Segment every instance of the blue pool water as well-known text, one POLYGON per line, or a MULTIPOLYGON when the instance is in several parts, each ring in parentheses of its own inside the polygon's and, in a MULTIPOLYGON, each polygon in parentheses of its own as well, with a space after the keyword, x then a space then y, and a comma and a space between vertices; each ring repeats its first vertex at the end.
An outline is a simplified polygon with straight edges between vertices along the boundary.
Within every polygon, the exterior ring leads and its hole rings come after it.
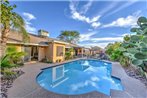
POLYGON ((49 91, 61 94, 71 95, 75 95, 82 94, 94 91, 97 91, 103 93, 107 95, 110 95, 110 89, 119 90, 123 90, 120 79, 116 78, 112 76, 111 75, 112 68, 110 67, 112 66, 111 63, 95 60, 77 60, 79 61, 75 61, 67 63, 54 67, 44 69, 37 77, 37 81, 40 86, 49 91))

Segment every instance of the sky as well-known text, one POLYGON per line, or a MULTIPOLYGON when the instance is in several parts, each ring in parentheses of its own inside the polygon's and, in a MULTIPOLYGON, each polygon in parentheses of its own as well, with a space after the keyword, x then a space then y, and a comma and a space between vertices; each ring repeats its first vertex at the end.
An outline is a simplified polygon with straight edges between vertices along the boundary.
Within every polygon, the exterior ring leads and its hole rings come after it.
POLYGON ((38 0, 21 0, 16 1, 11 0, 9 4, 16 4, 17 6, 18 7, 13 10, 22 16, 25 21, 26 25, 26 30, 30 33, 35 34, 37 35, 39 29, 43 29, 49 32, 49 37, 55 38, 62 32, 60 31, 69 30, 74 30, 79 32, 80 34, 80 39, 78 44, 82 46, 88 47, 95 46, 99 46, 103 48, 109 43, 113 43, 116 41, 122 41, 124 36, 128 34, 133 34, 130 32, 130 28, 138 26, 137 25, 136 20, 137 22, 138 17, 143 16, 147 17, 147 0, 97 0, 76 1, 78 0, 70 1, 57 1, 42 0, 44 1, 38 0))

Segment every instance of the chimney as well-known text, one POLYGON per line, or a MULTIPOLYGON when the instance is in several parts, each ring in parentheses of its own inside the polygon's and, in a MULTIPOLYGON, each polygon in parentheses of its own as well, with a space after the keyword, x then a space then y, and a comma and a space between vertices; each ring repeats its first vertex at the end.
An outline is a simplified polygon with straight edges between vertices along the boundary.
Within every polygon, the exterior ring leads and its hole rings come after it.
POLYGON ((38 35, 42 37, 49 37, 49 32, 41 29, 39 30, 38 31, 38 35))

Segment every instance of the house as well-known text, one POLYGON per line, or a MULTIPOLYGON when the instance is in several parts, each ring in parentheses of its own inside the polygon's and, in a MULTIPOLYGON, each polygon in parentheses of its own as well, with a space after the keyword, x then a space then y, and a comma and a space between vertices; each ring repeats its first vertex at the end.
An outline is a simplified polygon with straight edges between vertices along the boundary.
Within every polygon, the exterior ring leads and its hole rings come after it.
POLYGON ((71 47, 73 50, 73 52, 71 54, 76 57, 84 57, 82 56, 89 54, 87 52, 89 51, 85 50, 88 48, 85 48, 76 44, 72 44, 70 43, 68 44, 67 44, 65 48, 67 52, 71 47))
POLYGON ((18 32, 12 30, 9 35, 8 37, 7 46, 11 46, 12 45, 16 47, 18 51, 18 52, 22 51, 28 54, 23 57, 24 62, 33 61, 41 61, 46 60, 50 62, 61 62, 65 60, 65 52, 70 51, 68 50, 72 48, 73 52, 72 50, 71 52, 72 57, 80 57, 92 55, 95 52, 88 48, 82 47, 76 44, 73 44, 69 43, 53 38, 48 38, 49 34, 48 32, 44 30, 40 30, 38 31, 38 35, 30 34, 28 34, 29 38, 26 43, 22 40, 24 40, 22 34, 18 32))
POLYGON ((46 35, 48 35, 47 32, 43 31, 44 33, 39 32, 38 35, 30 34, 29 35, 29 39, 28 41, 24 43, 23 41, 23 37, 22 37, 21 33, 15 32, 16 31, 11 31, 8 37, 7 45, 9 46, 12 45, 16 46, 18 51, 23 51, 27 53, 27 54, 24 58, 24 62, 31 61, 41 61, 46 58, 47 59, 51 62, 60 62, 64 61, 65 53, 65 45, 69 43, 67 43, 56 39, 50 38, 46 35), (42 35, 43 34, 45 35, 42 35))
POLYGON ((90 56, 91 54, 91 49, 89 48, 84 48, 83 53, 85 56, 90 56))

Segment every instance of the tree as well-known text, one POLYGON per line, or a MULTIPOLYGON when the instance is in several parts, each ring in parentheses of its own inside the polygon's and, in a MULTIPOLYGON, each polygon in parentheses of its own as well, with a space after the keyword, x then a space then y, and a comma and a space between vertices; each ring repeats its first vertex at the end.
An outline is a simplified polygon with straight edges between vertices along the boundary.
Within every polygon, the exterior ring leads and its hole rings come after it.
POLYGON ((78 42, 80 37, 80 36, 79 32, 75 31, 61 31, 61 33, 58 37, 59 39, 70 43, 74 43, 74 44, 78 42))
POLYGON ((91 47, 91 50, 96 51, 101 51, 102 49, 102 48, 98 46, 95 46, 91 47))
POLYGON ((121 44, 121 42, 114 42, 116 43, 111 43, 107 45, 105 49, 106 49, 106 53, 110 56, 111 56, 113 52, 119 48, 121 44))
POLYGON ((0 50, 1 48, 0 53, 1 51, 0 56, 1 57, 5 55, 6 47, 6 45, 8 38, 9 33, 11 29, 13 29, 17 31, 22 33, 24 40, 24 41, 28 38, 27 31, 25 29, 25 23, 23 19, 20 15, 13 11, 14 8, 16 8, 16 5, 13 5, 13 6, 9 4, 10 3, 6 0, 2 0, 0 4, 1 8, 0 12, 1 20, 0 18, 1 32, 1 41, 0 50))

